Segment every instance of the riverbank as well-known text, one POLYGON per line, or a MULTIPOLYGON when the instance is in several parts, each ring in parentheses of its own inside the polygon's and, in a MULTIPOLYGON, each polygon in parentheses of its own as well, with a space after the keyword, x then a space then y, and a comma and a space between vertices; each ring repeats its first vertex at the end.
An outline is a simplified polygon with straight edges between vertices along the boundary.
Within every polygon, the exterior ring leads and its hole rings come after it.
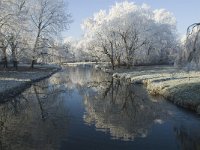
POLYGON ((134 84, 141 84, 145 85, 147 90, 150 95, 157 96, 163 96, 165 99, 170 101, 177 105, 182 107, 196 112, 200 115, 200 72, 198 71, 193 71, 187 72, 183 70, 176 68, 168 66, 150 66, 146 67, 135 67, 130 70, 124 69, 119 69, 114 72, 113 77, 121 80, 125 80, 134 84))
POLYGON ((0 102, 4 102, 8 100, 10 98, 14 97, 22 92, 27 88, 31 86, 32 83, 37 82, 44 79, 49 77, 58 71, 62 69, 61 68, 57 66, 47 65, 36 65, 34 69, 29 68, 31 67, 25 66, 19 66, 18 70, 10 69, 5 70, 0 70, 0 102))

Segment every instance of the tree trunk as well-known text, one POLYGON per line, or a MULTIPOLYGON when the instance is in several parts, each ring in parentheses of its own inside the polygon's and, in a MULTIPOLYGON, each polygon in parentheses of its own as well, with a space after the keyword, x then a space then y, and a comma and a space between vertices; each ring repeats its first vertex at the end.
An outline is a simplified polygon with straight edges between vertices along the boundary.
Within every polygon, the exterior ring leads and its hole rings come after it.
POLYGON ((120 69, 121 64, 121 60, 120 55, 117 59, 118 66, 120 69))
POLYGON ((3 59, 3 64, 4 68, 8 68, 7 56, 6 58, 6 55, 3 59))
POLYGON ((3 49, 3 62, 4 68, 8 68, 7 56, 6 51, 7 47, 3 47, 2 51, 3 49))
MULTIPOLYGON (((40 27, 42 26, 40 25, 39 24, 38 30, 37 37, 36 37, 33 49, 33 55, 35 55, 37 47, 38 44, 41 31, 40 27)), ((34 64, 36 63, 36 56, 33 56, 32 59, 31 68, 34 68, 34 64)))
POLYGON ((32 70, 34 68, 35 60, 36 59, 32 59, 31 66, 32 70))
POLYGON ((115 69, 114 60, 112 57, 111 60, 112 70, 114 70, 115 69))
POLYGON ((131 65, 131 61, 129 57, 127 61, 127 69, 130 69, 131 65))
POLYGON ((17 63, 16 50, 16 45, 13 44, 11 47, 12 49, 12 58, 13 66, 17 71, 18 67, 18 63, 17 65, 18 61, 17 63))
POLYGON ((111 46, 111 60, 112 68, 114 71, 115 67, 114 64, 115 66, 114 62, 115 64, 114 59, 114 51, 113 44, 114 43, 110 42, 111 46))
POLYGON ((18 67, 18 62, 15 60, 13 60, 13 66, 17 71, 18 67))

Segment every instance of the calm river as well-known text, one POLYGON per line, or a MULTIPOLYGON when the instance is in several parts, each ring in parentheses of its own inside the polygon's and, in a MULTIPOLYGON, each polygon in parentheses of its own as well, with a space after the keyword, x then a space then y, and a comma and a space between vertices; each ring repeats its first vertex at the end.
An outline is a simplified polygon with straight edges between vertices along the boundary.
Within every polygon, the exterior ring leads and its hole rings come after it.
POLYGON ((186 111, 175 106, 159 98, 153 98, 148 96, 145 90, 142 86, 135 86, 127 83, 114 80, 107 74, 99 71, 95 71, 92 66, 86 65, 79 65, 81 66, 67 67, 60 72, 54 75, 50 78, 37 83, 17 97, 4 104, 0 104, 0 150, 113 150, 200 150, 200 116, 186 111))

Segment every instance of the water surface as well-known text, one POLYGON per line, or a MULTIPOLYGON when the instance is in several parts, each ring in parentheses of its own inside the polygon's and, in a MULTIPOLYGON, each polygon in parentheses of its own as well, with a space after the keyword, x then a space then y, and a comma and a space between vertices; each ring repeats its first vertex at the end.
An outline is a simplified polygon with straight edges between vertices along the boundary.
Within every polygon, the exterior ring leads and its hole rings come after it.
POLYGON ((142 86, 137 86, 112 79, 109 75, 99 71, 95 71, 92 66, 86 65, 81 65, 74 67, 66 67, 63 71, 58 73, 47 79, 35 84, 20 95, 6 103, 0 105, 0 150, 67 150, 109 150, 113 149, 118 150, 153 150, 157 149, 168 150, 200 150, 200 117, 177 107, 159 98, 154 98, 150 97, 142 86))

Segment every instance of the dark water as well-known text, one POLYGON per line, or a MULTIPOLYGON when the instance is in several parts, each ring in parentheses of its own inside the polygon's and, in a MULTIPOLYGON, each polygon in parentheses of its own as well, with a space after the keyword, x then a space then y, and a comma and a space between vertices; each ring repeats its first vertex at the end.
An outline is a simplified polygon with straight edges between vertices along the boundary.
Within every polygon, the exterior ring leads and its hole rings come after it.
POLYGON ((137 86, 114 80, 106 74, 96 71, 91 66, 87 66, 69 67, 53 76, 49 79, 37 83, 17 97, 4 104, 0 104, 0 150, 92 150, 170 150, 200 150, 200 117, 194 114, 181 109, 161 99, 150 98, 143 87, 137 86))

